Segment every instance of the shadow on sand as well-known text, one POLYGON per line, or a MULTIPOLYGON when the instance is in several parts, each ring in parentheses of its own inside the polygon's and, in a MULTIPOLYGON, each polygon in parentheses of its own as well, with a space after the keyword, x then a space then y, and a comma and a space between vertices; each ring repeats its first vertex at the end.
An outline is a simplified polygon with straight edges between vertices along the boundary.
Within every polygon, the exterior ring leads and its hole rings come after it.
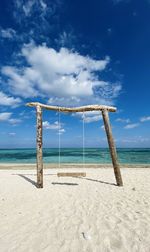
MULTIPOLYGON (((26 176, 36 176, 36 174, 13 174, 11 175, 15 175, 19 176, 27 181, 36 187, 37 187, 37 183, 33 180, 26 176)), ((104 184, 115 186, 118 186, 114 183, 112 183, 104 181, 93 179, 85 177, 79 177, 75 179, 81 179, 90 181, 99 183, 104 184)), ((72 186, 76 186, 79 184, 77 183, 71 183, 63 182, 65 183, 59 182, 53 182, 50 184, 55 185, 65 185, 72 186)), ((46 174, 43 176, 56 176, 56 174, 46 174)))
POLYGON ((16 174, 27 181, 36 187, 37 187, 37 183, 31 179, 26 176, 22 174, 16 174))
POLYGON ((112 183, 104 181, 93 179, 85 177, 79 177, 77 178, 91 181, 104 184, 116 186, 118 186, 114 183, 112 183))

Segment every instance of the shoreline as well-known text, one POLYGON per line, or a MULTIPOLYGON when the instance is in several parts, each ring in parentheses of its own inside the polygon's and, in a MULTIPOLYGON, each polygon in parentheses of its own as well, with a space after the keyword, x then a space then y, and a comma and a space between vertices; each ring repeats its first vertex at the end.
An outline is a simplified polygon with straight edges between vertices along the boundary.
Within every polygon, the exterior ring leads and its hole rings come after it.
MULTIPOLYGON (((107 164, 103 163, 103 164, 92 163, 84 164, 84 165, 81 163, 64 163, 60 164, 60 168, 58 163, 44 163, 44 169, 60 169, 79 168, 83 169, 84 168, 91 169, 91 168, 95 169, 102 168, 110 168, 112 169, 113 167, 111 163, 107 164)), ((7 170, 11 169, 11 170, 15 169, 19 170, 30 169, 28 170, 36 169, 36 163, 0 163, 0 170, 7 170)), ((150 168, 150 164, 120 164, 120 168, 150 168)))

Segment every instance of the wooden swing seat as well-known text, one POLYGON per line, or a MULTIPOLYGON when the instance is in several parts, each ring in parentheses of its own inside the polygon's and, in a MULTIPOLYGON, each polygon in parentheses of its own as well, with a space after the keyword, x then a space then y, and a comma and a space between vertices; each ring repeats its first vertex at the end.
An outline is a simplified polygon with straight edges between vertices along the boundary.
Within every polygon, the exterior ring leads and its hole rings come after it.
POLYGON ((66 173, 65 172, 63 173, 57 173, 57 176, 60 177, 86 177, 86 173, 80 172, 76 172, 68 173, 70 172, 66 173))

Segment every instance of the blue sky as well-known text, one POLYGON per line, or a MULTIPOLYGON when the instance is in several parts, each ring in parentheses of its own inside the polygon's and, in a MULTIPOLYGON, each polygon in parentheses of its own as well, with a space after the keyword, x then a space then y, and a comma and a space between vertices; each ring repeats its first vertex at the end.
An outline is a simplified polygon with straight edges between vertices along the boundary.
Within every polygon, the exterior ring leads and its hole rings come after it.
MULTIPOLYGON (((77 106, 89 104, 109 104, 117 107, 117 113, 110 113, 110 118, 117 147, 150 147, 150 104, 149 100, 150 90, 150 31, 149 27, 150 21, 150 0, 107 0, 103 1, 97 0, 76 1, 62 0, 53 1, 43 0, 1 0, 0 5, 0 46, 1 50, 0 61, 0 148, 35 147, 35 138, 36 130, 35 125, 36 119, 35 110, 24 105, 28 102, 37 101, 53 105, 66 106, 77 106)), ((44 147, 58 147, 58 136, 60 131, 61 147, 82 147, 82 129, 83 125, 82 114, 61 114, 59 124, 59 114, 52 112, 44 111, 43 115, 44 141, 44 147)), ((97 113, 85 113, 85 147, 106 147, 107 145, 101 114, 97 113)))

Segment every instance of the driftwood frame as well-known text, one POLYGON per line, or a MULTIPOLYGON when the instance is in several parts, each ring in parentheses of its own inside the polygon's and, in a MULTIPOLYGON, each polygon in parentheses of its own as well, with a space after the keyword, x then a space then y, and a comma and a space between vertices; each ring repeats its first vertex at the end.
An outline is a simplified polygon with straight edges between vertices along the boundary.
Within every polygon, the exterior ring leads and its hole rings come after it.
POLYGON ((59 111, 60 112, 76 112, 97 111, 101 111, 104 123, 106 133, 109 147, 115 176, 117 185, 119 186, 123 186, 123 183, 120 170, 119 164, 118 162, 116 149, 114 140, 113 138, 111 126, 109 118, 109 113, 107 112, 113 112, 117 111, 115 107, 100 105, 91 105, 73 108, 62 107, 56 106, 51 106, 44 104, 36 102, 31 102, 26 105, 32 107, 36 107, 37 125, 37 142, 36 140, 37 146, 36 144, 37 150, 37 187, 39 188, 43 188, 43 159, 42 142, 43 144, 42 137, 42 111, 43 109, 59 111))

